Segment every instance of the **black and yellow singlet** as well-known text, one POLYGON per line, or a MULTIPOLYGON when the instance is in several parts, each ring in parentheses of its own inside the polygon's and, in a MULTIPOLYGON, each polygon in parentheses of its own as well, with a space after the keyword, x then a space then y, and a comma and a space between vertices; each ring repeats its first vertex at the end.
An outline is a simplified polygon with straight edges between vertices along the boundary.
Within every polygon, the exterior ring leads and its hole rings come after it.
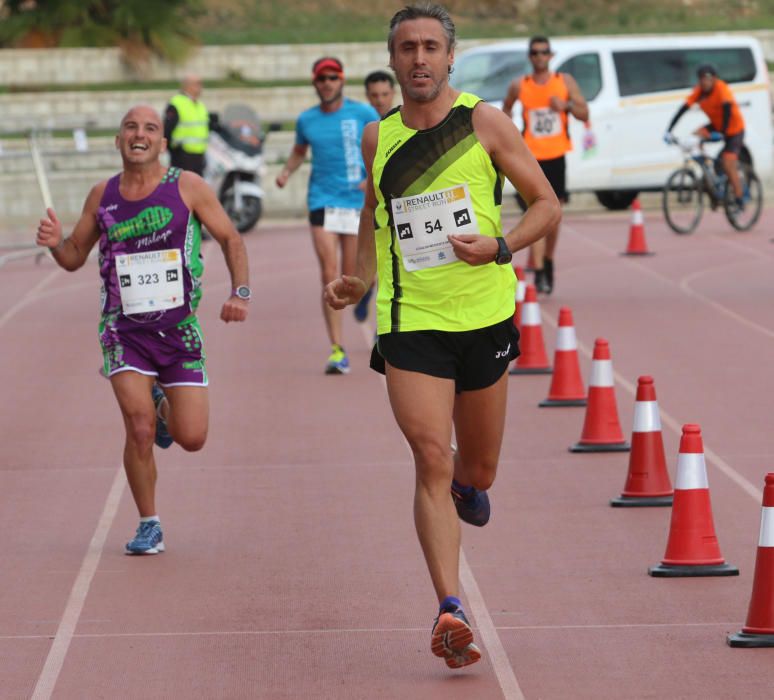
POLYGON ((380 122, 372 173, 378 203, 375 213, 378 286, 377 305, 377 330, 378 334, 420 330, 465 331, 483 328, 505 320, 514 313, 515 276, 511 265, 488 264, 475 267, 461 261, 409 272, 404 266, 392 216, 391 201, 395 198, 419 195, 467 183, 480 234, 494 237, 501 233, 501 209, 503 177, 475 135, 472 122, 473 109, 481 98, 462 92, 446 117, 435 127, 419 131, 406 127, 397 108, 380 122))

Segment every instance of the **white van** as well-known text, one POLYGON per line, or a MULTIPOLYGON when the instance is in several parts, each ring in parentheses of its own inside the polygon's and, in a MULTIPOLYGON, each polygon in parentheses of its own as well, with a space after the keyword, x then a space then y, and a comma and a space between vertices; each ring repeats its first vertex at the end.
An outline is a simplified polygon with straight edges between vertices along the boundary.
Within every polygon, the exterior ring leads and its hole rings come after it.
MULTIPOLYGON (((696 69, 707 62, 717 67, 719 78, 730 84, 746 122, 745 139, 747 150, 742 156, 751 160, 761 179, 766 180, 772 174, 772 110, 767 66, 759 42, 751 37, 727 35, 696 36, 675 35, 654 37, 551 39, 552 52, 551 70, 572 74, 589 104, 591 118, 586 126, 571 117, 569 126, 574 149, 568 154, 567 183, 569 191, 594 191, 602 205, 615 210, 628 207, 639 191, 661 189, 670 173, 680 162, 680 150, 663 142, 662 137, 673 116, 697 82, 696 69)), ((453 86, 500 106, 512 79, 531 71, 527 40, 487 44, 460 53, 456 58, 451 80, 453 86)), ((673 132, 681 138, 708 121, 697 105, 683 116, 673 132)), ((521 129, 521 112, 518 102, 514 109, 514 120, 521 129)))

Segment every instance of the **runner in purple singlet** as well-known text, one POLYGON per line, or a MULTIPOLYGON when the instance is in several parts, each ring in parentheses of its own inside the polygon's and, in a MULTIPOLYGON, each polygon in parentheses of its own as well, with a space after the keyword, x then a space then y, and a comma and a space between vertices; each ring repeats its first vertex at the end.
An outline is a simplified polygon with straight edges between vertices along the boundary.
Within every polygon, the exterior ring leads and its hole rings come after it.
POLYGON ((220 316, 225 322, 246 320, 250 295, 247 258, 244 244, 209 186, 196 174, 162 166, 159 156, 166 148, 161 118, 153 108, 140 104, 126 112, 115 140, 123 162, 123 172, 92 187, 71 236, 63 237, 62 225, 51 208, 39 223, 36 243, 49 248, 58 265, 71 272, 83 266, 95 245, 99 244, 99 263, 102 282, 102 312, 99 334, 103 355, 103 373, 110 380, 124 420, 126 435, 123 458, 128 481, 141 519, 136 535, 126 546, 126 554, 155 554, 165 549, 155 501, 156 467, 152 446, 169 447, 174 440, 186 451, 200 450, 206 441, 209 414, 208 383, 201 329, 195 314, 201 295, 201 228, 204 224, 223 251, 231 278, 232 292, 223 305, 220 316))

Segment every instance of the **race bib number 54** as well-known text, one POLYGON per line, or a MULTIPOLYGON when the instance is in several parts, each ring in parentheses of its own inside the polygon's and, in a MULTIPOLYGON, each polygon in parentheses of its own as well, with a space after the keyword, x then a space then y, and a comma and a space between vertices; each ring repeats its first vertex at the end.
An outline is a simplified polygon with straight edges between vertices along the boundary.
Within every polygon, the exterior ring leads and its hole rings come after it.
POLYGON ((179 248, 139 253, 116 255, 116 269, 123 311, 127 315, 164 310, 181 306, 184 302, 184 297, 181 252, 179 248))
POLYGON ((392 200, 393 219, 405 269, 411 271, 443 265, 458 260, 447 237, 449 234, 478 233, 478 228, 467 184, 463 183, 450 188, 392 200))

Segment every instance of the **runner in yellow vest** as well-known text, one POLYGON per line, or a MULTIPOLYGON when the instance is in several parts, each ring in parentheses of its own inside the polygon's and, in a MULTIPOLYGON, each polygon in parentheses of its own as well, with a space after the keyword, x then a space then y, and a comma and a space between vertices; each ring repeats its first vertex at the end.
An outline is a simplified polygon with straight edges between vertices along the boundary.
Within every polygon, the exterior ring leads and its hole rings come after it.
POLYGON ((447 80, 454 61, 455 27, 444 7, 425 3, 400 9, 391 20, 388 42, 390 65, 401 88, 403 105, 365 127, 362 148, 368 176, 358 232, 358 253, 355 274, 341 276, 325 287, 325 300, 336 310, 357 302, 368 289, 378 269, 377 309, 378 343, 372 354, 371 367, 384 373, 393 414, 413 453, 416 476, 414 502, 415 526, 440 606, 431 633, 431 651, 455 669, 481 659, 459 596, 460 519, 475 526, 485 526, 491 512, 487 493, 496 475, 505 422, 509 361, 518 354, 518 333, 513 325, 515 277, 511 263, 511 253, 530 245, 558 223, 561 210, 554 192, 510 119, 475 96, 454 90, 447 80), (528 202, 528 211, 512 229, 503 235, 500 218, 503 178, 508 178, 528 202))
POLYGON ((197 75, 187 75, 181 83, 181 92, 172 97, 165 111, 164 126, 164 134, 167 139, 171 166, 195 172, 201 176, 204 172, 205 158, 209 136, 210 115, 205 105, 199 98, 202 91, 202 81, 197 75))

